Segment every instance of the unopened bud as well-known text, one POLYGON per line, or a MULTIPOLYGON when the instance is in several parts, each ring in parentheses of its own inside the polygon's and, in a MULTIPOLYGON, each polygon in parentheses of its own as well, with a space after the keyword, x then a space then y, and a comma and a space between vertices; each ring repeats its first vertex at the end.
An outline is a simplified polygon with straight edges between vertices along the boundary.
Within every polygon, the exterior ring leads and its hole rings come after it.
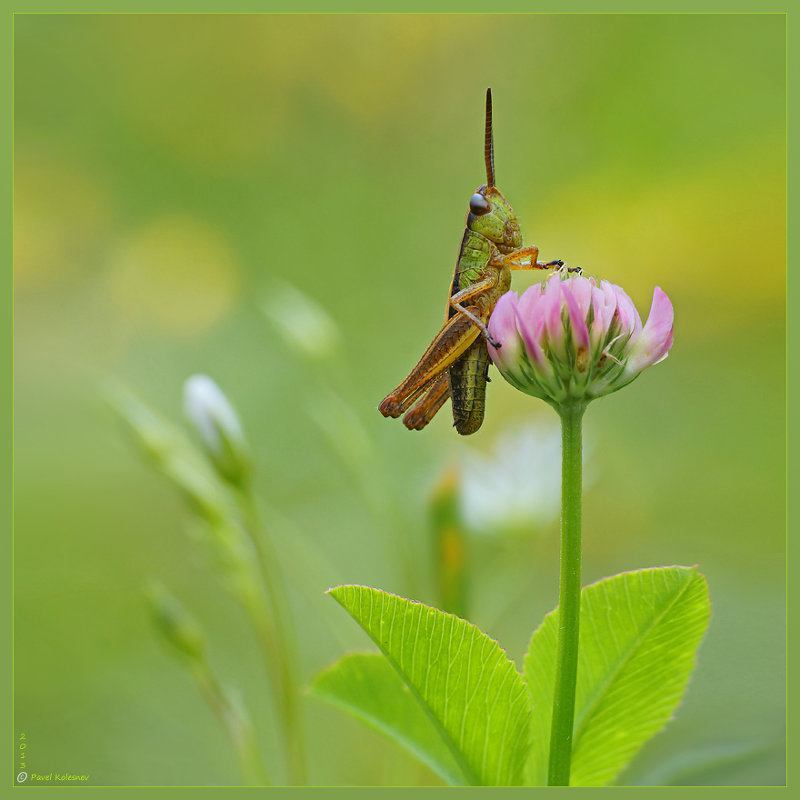
POLYGON ((249 451, 240 421, 231 404, 218 386, 210 377, 203 375, 196 375, 189 378, 184 385, 184 407, 186 415, 195 430, 206 453, 217 472, 228 482, 235 485, 241 485, 248 480, 251 469, 249 451))
POLYGON ((159 582, 154 581, 147 586, 144 591, 153 620, 157 628, 167 642, 184 656, 193 661, 202 661, 205 657, 206 640, 201 628, 177 599, 159 582))

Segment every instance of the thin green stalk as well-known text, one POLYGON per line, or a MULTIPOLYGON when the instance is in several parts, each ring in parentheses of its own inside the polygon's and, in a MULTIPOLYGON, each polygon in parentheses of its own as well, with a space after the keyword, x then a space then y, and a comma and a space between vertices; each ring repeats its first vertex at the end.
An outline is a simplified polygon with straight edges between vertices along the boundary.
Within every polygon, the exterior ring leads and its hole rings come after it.
POLYGON ((586 407, 584 403, 574 403, 560 407, 562 431, 561 551, 556 674, 550 744, 548 786, 569 786, 578 657, 581 580, 582 423, 582 418, 586 407))
POLYGON ((464 619, 468 619, 467 574, 467 542, 459 514, 457 500, 457 473, 450 469, 440 480, 432 496, 429 509, 433 536, 435 575, 437 581, 440 606, 441 609, 464 619))
POLYGON ((275 551, 270 538, 262 523, 255 498, 248 487, 243 487, 238 495, 245 521, 245 528, 255 550, 269 608, 266 616, 259 615, 256 627, 265 660, 272 676, 276 707, 284 728, 289 770, 293 784, 302 785, 307 783, 304 736, 299 704, 299 687, 297 683, 297 646, 286 600, 286 588, 275 551))
POLYGON ((261 760, 253 729, 250 722, 229 698, 205 661, 193 663, 192 670, 197 683, 227 732, 233 744, 241 770, 248 784, 254 786, 262 786, 269 785, 268 777, 261 760))

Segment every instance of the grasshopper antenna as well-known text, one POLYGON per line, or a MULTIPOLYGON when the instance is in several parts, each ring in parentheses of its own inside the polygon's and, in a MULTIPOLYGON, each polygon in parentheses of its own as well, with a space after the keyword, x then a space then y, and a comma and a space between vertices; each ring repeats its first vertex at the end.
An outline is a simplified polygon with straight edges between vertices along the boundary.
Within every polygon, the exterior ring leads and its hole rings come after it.
POLYGON ((485 147, 485 159, 487 179, 487 184, 489 188, 495 187, 494 158, 492 120, 492 101, 491 88, 487 88, 486 99, 485 147))

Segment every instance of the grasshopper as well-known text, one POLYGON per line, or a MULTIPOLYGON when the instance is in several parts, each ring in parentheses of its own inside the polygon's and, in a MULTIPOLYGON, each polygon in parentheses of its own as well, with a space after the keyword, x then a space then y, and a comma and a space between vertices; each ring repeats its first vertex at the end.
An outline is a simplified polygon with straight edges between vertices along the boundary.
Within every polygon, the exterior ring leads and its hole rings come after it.
MULTIPOLYGON (((459 434, 467 435, 479 430, 484 416, 486 384, 488 380, 489 356, 486 341, 499 348, 500 344, 492 339, 486 325, 499 298, 511 288, 511 270, 564 268, 563 260, 538 262, 539 249, 533 245, 523 247, 519 224, 513 209, 495 184, 491 88, 486 92, 486 109, 484 154, 487 182, 472 195, 454 273, 443 326, 410 373, 380 404, 379 409, 384 416, 396 418, 405 413, 403 423, 410 430, 422 430, 450 397, 455 428, 459 434)), ((581 268, 567 268, 579 272, 581 268)))

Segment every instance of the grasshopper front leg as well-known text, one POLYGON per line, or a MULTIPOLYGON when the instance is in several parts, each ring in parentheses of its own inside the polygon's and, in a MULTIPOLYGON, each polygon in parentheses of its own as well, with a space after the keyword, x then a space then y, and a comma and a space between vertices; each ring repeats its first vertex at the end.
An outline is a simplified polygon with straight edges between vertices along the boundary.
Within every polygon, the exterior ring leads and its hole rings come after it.
POLYGON ((464 353, 480 334, 480 330, 473 322, 472 317, 481 314, 481 310, 475 305, 465 309, 471 316, 457 314, 448 320, 425 351, 417 364, 402 383, 381 401, 379 409, 384 416, 396 418, 408 410, 426 389, 432 380, 436 378, 464 353))
POLYGON ((472 321, 479 329, 486 339, 493 347, 498 348, 501 346, 491 335, 485 322, 473 313, 461 305, 463 300, 470 299, 486 291, 495 287, 497 283, 497 276, 493 275, 477 282, 458 292, 450 298, 449 303, 452 308, 456 311, 472 321))
MULTIPOLYGON (((543 262, 537 260, 539 251, 538 247, 534 245, 530 245, 522 248, 502 257, 502 264, 513 270, 523 270, 548 269, 555 268, 560 269, 565 268, 564 260, 559 259, 543 262)), ((582 272, 581 267, 566 267, 567 272, 582 272)))

